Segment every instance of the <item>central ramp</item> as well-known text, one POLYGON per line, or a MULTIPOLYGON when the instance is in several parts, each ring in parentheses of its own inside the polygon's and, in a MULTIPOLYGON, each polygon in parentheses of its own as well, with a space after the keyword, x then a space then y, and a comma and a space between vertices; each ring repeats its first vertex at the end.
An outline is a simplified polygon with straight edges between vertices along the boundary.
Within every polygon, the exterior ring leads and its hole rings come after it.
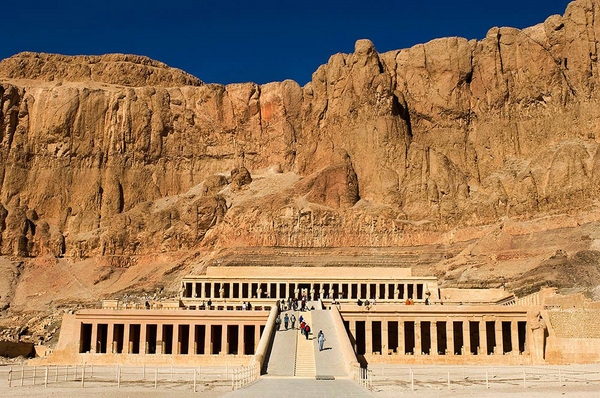
POLYGON ((298 330, 297 337, 296 360, 295 369, 295 377, 315 378, 316 374, 315 363, 315 345, 316 341, 313 333, 314 327, 312 320, 311 311, 307 311, 301 313, 311 329, 308 340, 305 335, 298 330))

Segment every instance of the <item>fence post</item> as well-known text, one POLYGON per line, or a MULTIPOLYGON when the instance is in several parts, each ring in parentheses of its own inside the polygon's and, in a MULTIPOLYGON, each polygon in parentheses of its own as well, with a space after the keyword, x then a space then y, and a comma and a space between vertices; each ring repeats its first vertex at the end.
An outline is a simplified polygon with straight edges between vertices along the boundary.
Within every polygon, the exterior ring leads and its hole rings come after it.
POLYGON ((195 394, 196 390, 196 369, 193 369, 193 391, 195 394))
POLYGON ((489 378, 488 371, 486 368, 486 389, 489 389, 489 378))
POLYGON ((85 362, 82 368, 81 386, 81 388, 84 388, 85 378, 85 362))
POLYGON ((21 378, 20 383, 21 387, 22 386, 24 385, 24 368, 22 364, 21 378))
POLYGON ((157 389, 157 385, 158 373, 158 368, 155 368, 155 379, 154 388, 157 389))
POLYGON ((47 388, 48 380, 48 366, 46 366, 45 369, 44 386, 45 387, 47 388))
POLYGON ((12 366, 10 366, 8 376, 8 381, 9 387, 12 387, 12 366))
POLYGON ((447 388, 450 389, 450 373, 448 370, 447 375, 447 388))
POLYGON ((118 388, 120 388, 121 380, 121 369, 119 365, 117 365, 117 380, 118 388))
POLYGON ((145 362, 143 363, 142 376, 142 380, 145 380, 145 362))

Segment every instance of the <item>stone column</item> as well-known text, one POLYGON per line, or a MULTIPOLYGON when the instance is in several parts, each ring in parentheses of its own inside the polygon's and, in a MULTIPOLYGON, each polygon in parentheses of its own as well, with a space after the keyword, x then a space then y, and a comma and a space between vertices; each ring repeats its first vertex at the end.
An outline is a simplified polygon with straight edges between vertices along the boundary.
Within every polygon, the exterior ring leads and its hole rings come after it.
POLYGON ((398 324, 398 353, 401 355, 405 355, 405 345, 404 326, 404 322, 401 317, 400 319, 399 317, 398 324))
POLYGON ((437 324, 436 320, 432 320, 430 323, 431 331, 430 329, 431 347, 431 351, 430 355, 438 355, 438 347, 439 347, 438 343, 437 328, 437 324))
POLYGON ((156 354, 163 354, 164 352, 163 331, 163 325, 161 324, 157 324, 156 350, 156 354))
POLYGON ((515 320, 511 320, 511 332, 512 354, 515 355, 519 355, 519 345, 518 322, 515 320))
POLYGON ((195 298, 196 298, 198 293, 197 290, 197 282, 192 282, 192 297, 195 298))
POLYGON ((212 350, 213 346, 212 341, 212 325, 210 324, 206 324, 205 327, 205 333, 204 350, 204 354, 207 355, 211 355, 213 354, 212 350))
POLYGON ((377 283, 376 286, 375 299, 378 300, 380 296, 380 283, 377 283))
POLYGON ((239 323, 238 328, 238 346, 237 355, 245 355, 244 350, 245 345, 244 336, 244 325, 239 323))
POLYGON ((126 323, 125 325, 124 323, 123 343, 123 354, 127 354, 131 353, 131 348, 132 344, 130 342, 130 332, 131 324, 126 323))
POLYGON ((487 345, 487 335, 486 322, 483 318, 479 323, 479 354, 482 355, 487 355, 488 348, 487 345))
POLYGON ((421 333, 422 335, 421 321, 417 320, 415 320, 414 325, 415 347, 415 355, 422 355, 422 338, 421 333))
POLYGON ((381 322, 381 335, 382 355, 388 356, 389 354, 388 327, 388 320, 384 319, 381 322))
POLYGON ((96 323, 92 323, 91 342, 91 347, 90 352, 93 353, 97 353, 98 349, 98 324, 96 323))
POLYGON ((418 297, 417 290, 418 292, 417 287, 418 284, 417 283, 413 283, 413 300, 416 301, 418 297))
POLYGON ((107 353, 115 353, 115 345, 116 345, 114 341, 114 325, 113 321, 108 323, 107 334, 107 353))
POLYGON ((229 351, 228 329, 228 325, 224 324, 222 327, 221 346, 221 355, 227 355, 229 351))
POLYGON ((260 326, 261 325, 257 324, 255 326, 255 341, 254 352, 256 353, 257 348, 260 340, 260 326))
POLYGON ((140 327, 140 340, 139 344, 140 354, 147 354, 148 351, 147 346, 146 340, 147 336, 147 325, 145 324, 141 324, 140 327))
POLYGON ((408 285, 406 282, 404 285, 403 297, 401 298, 404 300, 408 299, 408 285))
POLYGON ((470 329, 469 320, 464 318, 463 323, 463 355, 471 355, 470 333, 470 329))
POLYGON ((172 350, 172 355, 177 355, 181 354, 181 348, 179 332, 179 324, 175 324, 173 325, 172 344, 171 342, 172 350))
POLYGON ((277 282, 276 285, 276 297, 274 298, 279 299, 283 298, 281 296, 280 286, 280 283, 277 282))
POLYGON ((452 319, 447 319, 446 322, 447 345, 448 356, 449 355, 455 355, 454 350, 454 327, 452 319))
POLYGON ((495 324, 495 329, 496 345, 495 349, 494 354, 499 355, 503 355, 503 339, 502 326, 502 322, 496 319, 495 324))
POLYGON ((365 353, 368 354, 373 354, 373 347, 372 343, 373 339, 372 326, 372 321, 368 319, 365 322, 365 353))
POLYGON ((188 346, 188 355, 195 355, 197 351, 197 344, 195 338, 196 334, 195 333, 195 327, 194 323, 189 325, 188 346))
POLYGON ((351 335, 354 341, 353 346, 355 353, 357 352, 356 335, 356 321, 352 319, 352 320, 349 321, 349 326, 351 335))
POLYGON ((205 298, 205 293, 204 282, 201 282, 200 285, 200 296, 201 298, 205 298))

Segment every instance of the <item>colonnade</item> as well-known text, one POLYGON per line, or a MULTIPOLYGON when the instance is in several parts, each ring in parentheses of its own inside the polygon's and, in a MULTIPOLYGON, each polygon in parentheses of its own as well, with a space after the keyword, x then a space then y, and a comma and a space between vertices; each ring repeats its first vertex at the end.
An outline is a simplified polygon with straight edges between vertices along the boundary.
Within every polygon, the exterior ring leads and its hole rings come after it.
POLYGON ((344 322, 358 355, 395 355, 492 355, 521 354, 527 351, 531 332, 528 328, 526 320, 514 319, 473 320, 457 317, 440 319, 414 318, 397 318, 393 320, 382 318, 375 320, 367 318, 363 320, 354 318, 344 322))
POLYGON ((103 354, 109 353, 118 354, 138 354, 142 355, 159 354, 182 355, 253 355, 257 348, 264 325, 257 323, 242 324, 238 323, 172 323, 167 321, 163 322, 141 323, 104 320, 99 322, 82 322, 79 337, 79 352, 103 354))
POLYGON ((353 299, 402 300, 411 299, 416 301, 423 300, 428 297, 437 299, 437 290, 430 291, 426 282, 420 281, 405 281, 392 283, 388 280, 361 282, 354 281, 331 282, 316 282, 308 280, 292 282, 271 281, 267 282, 259 281, 251 282, 222 280, 218 281, 196 281, 184 280, 181 287, 180 296, 186 299, 232 299, 247 300, 259 298, 284 299, 291 297, 300 299, 305 295, 309 300, 326 299, 353 299))

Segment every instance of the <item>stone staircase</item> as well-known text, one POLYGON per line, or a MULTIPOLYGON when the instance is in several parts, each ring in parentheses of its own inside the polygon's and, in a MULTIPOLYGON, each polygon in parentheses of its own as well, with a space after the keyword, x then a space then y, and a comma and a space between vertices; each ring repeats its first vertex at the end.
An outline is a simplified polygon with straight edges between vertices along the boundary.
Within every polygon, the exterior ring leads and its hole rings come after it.
POLYGON ((295 377, 314 378, 316 377, 314 346, 314 340, 312 318, 310 310, 302 313, 306 322, 308 323, 311 328, 311 332, 307 341, 303 334, 298 331, 297 338, 296 353, 294 375, 295 377))

